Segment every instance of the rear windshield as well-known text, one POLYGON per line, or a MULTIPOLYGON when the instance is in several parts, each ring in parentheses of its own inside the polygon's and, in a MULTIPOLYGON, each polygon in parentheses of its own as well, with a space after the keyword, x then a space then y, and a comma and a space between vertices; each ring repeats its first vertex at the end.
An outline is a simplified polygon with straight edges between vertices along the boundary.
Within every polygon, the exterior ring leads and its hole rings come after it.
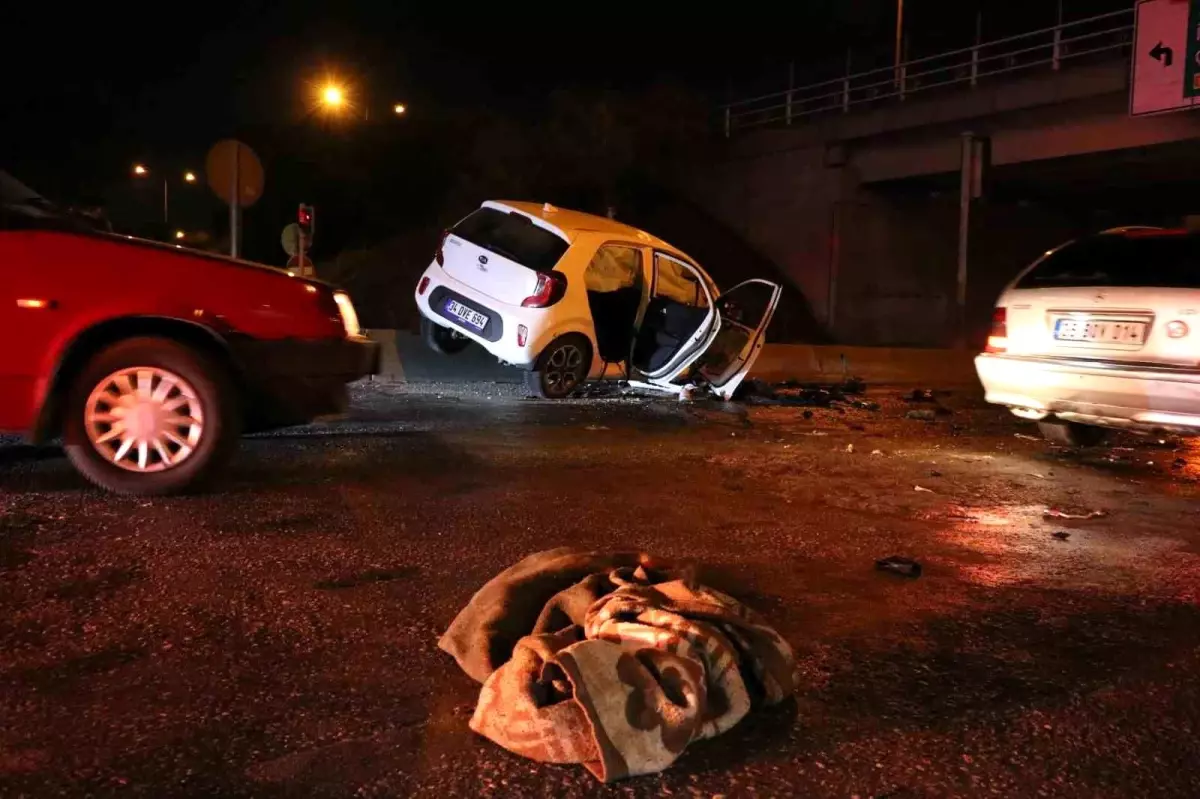
POLYGON ((534 224, 527 216, 514 212, 507 212, 485 207, 477 210, 464 219, 452 230, 452 234, 531 269, 544 272, 552 270, 569 247, 568 243, 557 235, 534 224))
POLYGON ((1083 287, 1123 286, 1132 287, 1200 288, 1200 235, 1126 235, 1110 234, 1090 237, 1071 242, 1043 259, 1037 266, 1019 281, 1016 288, 1083 287))

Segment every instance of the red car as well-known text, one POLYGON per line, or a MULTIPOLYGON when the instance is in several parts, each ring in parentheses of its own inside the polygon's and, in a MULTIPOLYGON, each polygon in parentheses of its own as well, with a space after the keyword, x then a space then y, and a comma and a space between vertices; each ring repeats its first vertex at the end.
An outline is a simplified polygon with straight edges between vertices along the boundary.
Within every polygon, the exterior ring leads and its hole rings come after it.
POLYGON ((378 347, 363 337, 349 296, 329 286, 265 266, 103 232, 94 221, 59 209, 0 171, 0 361, 0 431, 17 433, 36 443, 61 436, 70 461, 90 481, 113 492, 157 495, 182 490, 215 473, 232 453, 241 433, 301 422, 345 409, 347 383, 377 371, 378 347))

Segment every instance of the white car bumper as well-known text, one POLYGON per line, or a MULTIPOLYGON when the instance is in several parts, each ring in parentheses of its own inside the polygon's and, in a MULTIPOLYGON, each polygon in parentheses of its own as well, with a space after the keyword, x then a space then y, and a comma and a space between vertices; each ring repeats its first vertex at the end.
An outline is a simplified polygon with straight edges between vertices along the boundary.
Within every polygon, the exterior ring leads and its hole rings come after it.
POLYGON ((431 264, 424 273, 414 296, 420 313, 438 325, 451 329, 479 344, 500 360, 518 367, 531 368, 538 352, 535 348, 543 343, 539 340, 545 314, 539 309, 524 308, 501 303, 456 280, 435 264, 431 264), (444 310, 447 299, 454 299, 486 315, 489 320, 486 328, 480 331, 453 317, 444 310), (527 331, 524 346, 518 344, 518 328, 523 325, 527 331), (420 287, 425 278, 430 279, 421 292, 420 287))
POLYGON ((1065 420, 1110 427, 1149 431, 1162 430, 1184 433, 1200 433, 1200 371, 1180 368, 1104 362, 983 354, 975 359, 976 368, 988 402, 1008 406, 1020 415, 1032 418, 1053 415, 1065 420))

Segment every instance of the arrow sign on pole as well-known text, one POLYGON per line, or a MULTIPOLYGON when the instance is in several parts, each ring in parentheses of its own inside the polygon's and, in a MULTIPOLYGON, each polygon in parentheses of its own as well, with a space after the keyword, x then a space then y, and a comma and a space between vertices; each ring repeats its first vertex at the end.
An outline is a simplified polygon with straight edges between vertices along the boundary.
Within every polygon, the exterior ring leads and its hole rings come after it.
POLYGON ((1149 52, 1150 57, 1162 63, 1163 67, 1170 67, 1173 62, 1173 50, 1169 47, 1165 47, 1160 40, 1149 52))

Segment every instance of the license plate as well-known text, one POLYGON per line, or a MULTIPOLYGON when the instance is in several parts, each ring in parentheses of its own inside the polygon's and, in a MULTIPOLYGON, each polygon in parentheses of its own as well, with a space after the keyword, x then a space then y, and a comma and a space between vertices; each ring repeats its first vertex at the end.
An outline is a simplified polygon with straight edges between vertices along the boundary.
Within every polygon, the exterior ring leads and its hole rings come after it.
POLYGON ((1143 322, 1137 322, 1075 318, 1060 318, 1055 323, 1054 338, 1063 341, 1072 341, 1139 345, 1144 343, 1147 324, 1143 322))
POLYGON ((453 316, 472 328, 481 331, 485 328, 489 320, 489 317, 450 298, 444 306, 447 313, 453 316))

